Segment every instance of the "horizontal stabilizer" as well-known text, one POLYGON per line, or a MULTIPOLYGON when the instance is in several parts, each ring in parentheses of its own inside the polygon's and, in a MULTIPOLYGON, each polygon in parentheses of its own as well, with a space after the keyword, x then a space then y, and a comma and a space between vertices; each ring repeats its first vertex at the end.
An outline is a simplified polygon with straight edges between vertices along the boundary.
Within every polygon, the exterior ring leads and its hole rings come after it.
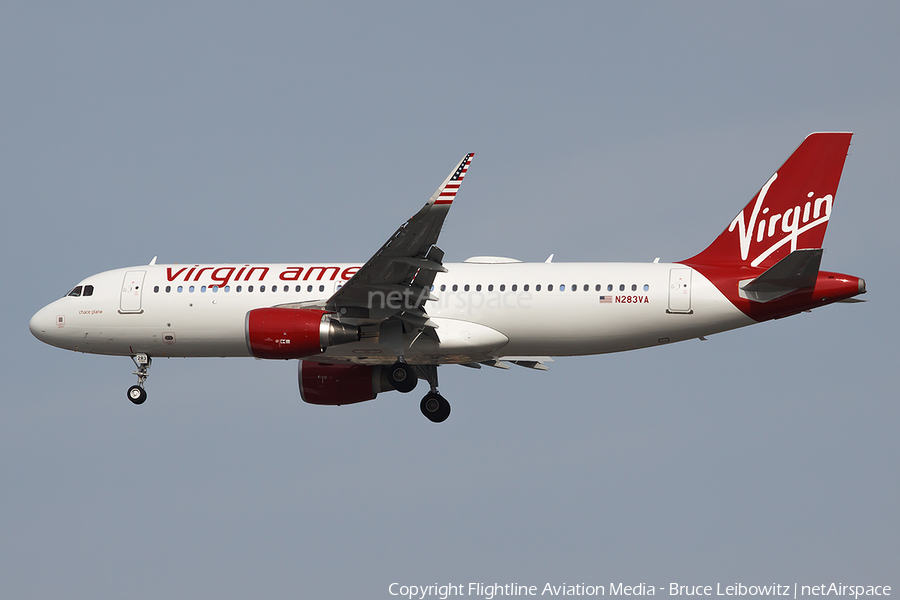
POLYGON ((766 302, 774 300, 794 291, 815 286, 823 252, 822 248, 812 249, 796 250, 771 267, 758 277, 745 283, 740 284, 741 295, 756 302, 766 302))

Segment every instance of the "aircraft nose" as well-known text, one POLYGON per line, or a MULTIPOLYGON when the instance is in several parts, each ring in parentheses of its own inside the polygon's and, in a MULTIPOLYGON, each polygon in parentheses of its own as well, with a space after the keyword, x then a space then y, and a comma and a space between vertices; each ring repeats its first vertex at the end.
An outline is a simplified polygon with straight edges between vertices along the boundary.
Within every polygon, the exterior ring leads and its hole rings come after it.
POLYGON ((29 322, 29 328, 32 334, 40 341, 47 343, 50 336, 50 332, 56 327, 55 318, 51 312, 49 306, 46 306, 33 315, 29 322))

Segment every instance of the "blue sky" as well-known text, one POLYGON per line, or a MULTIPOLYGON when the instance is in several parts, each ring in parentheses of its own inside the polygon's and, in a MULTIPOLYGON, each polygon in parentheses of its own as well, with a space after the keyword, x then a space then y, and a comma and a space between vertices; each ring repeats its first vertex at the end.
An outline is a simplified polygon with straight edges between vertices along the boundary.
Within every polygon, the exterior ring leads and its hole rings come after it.
POLYGON ((648 3, 132 4, 83 2, 76 6, 11 2, 0 7, 0 179, 3 207, 0 234, 5 268, 0 425, 0 584, 11 598, 389 597, 389 583, 481 582, 562 583, 850 583, 899 585, 896 362, 896 180, 900 94, 898 8, 890 3, 648 3), (71 354, 39 343, 27 330, 29 316, 93 272, 149 262, 363 261, 424 202, 466 151, 477 154, 439 241, 450 263, 480 254, 540 261, 681 260, 706 247, 810 131, 855 131, 828 234, 822 268, 867 278, 867 304, 841 305, 697 341, 610 356, 558 359, 549 371, 441 368, 441 391, 454 404, 451 419, 435 427, 418 413, 419 392, 341 408, 308 406, 298 399, 295 363, 230 359, 162 360, 153 363, 147 404, 133 407, 123 393, 134 381, 130 359, 71 354))

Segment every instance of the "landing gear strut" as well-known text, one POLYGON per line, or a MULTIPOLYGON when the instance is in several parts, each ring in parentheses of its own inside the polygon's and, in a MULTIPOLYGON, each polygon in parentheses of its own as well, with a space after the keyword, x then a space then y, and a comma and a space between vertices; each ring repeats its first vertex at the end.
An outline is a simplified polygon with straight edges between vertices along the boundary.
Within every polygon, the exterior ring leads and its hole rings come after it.
POLYGON ((130 387, 127 392, 127 396, 130 401, 137 405, 144 403, 147 398, 147 394, 144 388, 144 384, 149 375, 149 370, 152 360, 147 354, 140 353, 131 357, 137 369, 132 373, 138 376, 138 384, 130 387))
POLYGON ((420 409, 424 416, 433 422, 438 423, 445 421, 449 416, 451 410, 449 402, 445 398, 439 394, 437 389, 438 385, 437 369, 437 365, 422 365, 415 368, 421 374, 423 379, 428 381, 431 389, 429 393, 424 396, 420 404, 420 409))

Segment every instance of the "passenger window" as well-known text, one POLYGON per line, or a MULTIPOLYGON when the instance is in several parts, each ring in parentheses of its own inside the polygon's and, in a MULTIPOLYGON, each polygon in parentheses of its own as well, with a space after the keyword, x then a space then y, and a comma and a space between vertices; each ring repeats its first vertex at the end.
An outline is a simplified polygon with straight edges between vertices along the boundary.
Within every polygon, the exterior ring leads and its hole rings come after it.
POLYGON ((230 291, 230 286, 226 285, 223 289, 226 293, 230 291))
POLYGON ((572 292, 573 291, 577 291, 578 287, 577 288, 577 284, 573 284, 571 287, 572 292))
POLYGON ((153 293, 158 293, 160 288, 158 287, 160 286, 154 286, 153 291, 155 292, 153 293))
POLYGON ((637 291, 637 286, 636 284, 632 284, 631 289, 633 291, 637 291))
POLYGON ((320 285, 319 288, 319 292, 324 292, 325 288, 324 285, 320 285))
POLYGON ((538 283, 535 287, 535 291, 538 292, 542 291, 541 290, 541 285, 539 284, 538 283))
POLYGON ((602 285, 600 284, 596 284, 595 287, 595 291, 599 292, 600 291, 602 290, 602 285))
POLYGON ((446 290, 446 284, 442 284, 440 288, 440 289, 442 292, 446 290))
POLYGON ((464 289, 464 291, 468 292, 470 288, 469 284, 465 284, 464 289))
POLYGON ((171 291, 171 286, 166 286, 165 291, 166 293, 170 293, 171 291))
POLYGON ((236 288, 236 292, 239 293, 242 291, 242 286, 240 285, 239 284, 236 288))
POLYGON ((493 286, 494 288, 493 284, 489 284, 488 287, 488 292, 493 291, 493 286))
POLYGON ((193 293, 195 288, 193 287, 195 286, 189 286, 188 291, 190 292, 188 293, 193 293))
POLYGON ((289 286, 287 285, 285 285, 283 290, 284 292, 288 292, 289 290, 289 286))
POLYGON ((482 286, 481 284, 477 284, 476 287, 476 291, 480 292, 482 288, 482 286))
MULTIPOLYGON (((584 292, 588 292, 589 290, 589 284, 584 284, 583 289, 584 292)), ((599 291, 599 287, 598 285, 598 289, 599 291)))
POLYGON ((620 284, 619 289, 620 291, 624 291, 625 290, 625 286, 624 284, 620 284))
POLYGON ((649 291, 649 284, 644 284, 643 289, 643 291, 649 291))
POLYGON ((183 291, 183 286, 178 286, 177 288, 177 292, 180 293, 184 292, 183 291))
POLYGON ((76 297, 80 297, 82 293, 82 286, 77 286, 71 290, 67 295, 67 296, 76 297))
POLYGON ((517 292, 517 284, 513 284, 511 287, 511 291, 515 292, 516 290, 517 292))
POLYGON ((265 292, 266 288, 266 286, 265 285, 261 285, 259 289, 260 289, 261 292, 265 292))
POLYGON ((457 284, 453 284, 452 289, 453 292, 456 292, 458 290, 458 286, 457 284))
POLYGON ((505 284, 501 284, 498 290, 502 292, 505 291, 505 284))
POLYGON ((207 286, 203 285, 205 286, 201 286, 201 293, 205 293, 207 289, 207 286))
POLYGON ((547 289, 549 291, 553 291, 553 284, 548 284, 547 289))
POLYGON ((529 284, 524 284, 523 289, 523 291, 528 292, 529 290, 529 284))
POLYGON ((210 288, 213 293, 217 293, 219 289, 219 287, 218 285, 214 285, 210 288))
MULTIPOLYGON (((565 287, 566 288, 565 284, 561 284, 559 287, 560 292, 561 291, 565 291, 565 287)), ((550 285, 549 287, 548 285, 548 289, 552 290, 552 285, 550 285)))
POLYGON ((249 286, 248 287, 248 292, 252 292, 254 291, 254 287, 255 286, 251 285, 249 286))
POLYGON ((613 285, 611 284, 610 283, 607 287, 607 291, 613 291, 613 285))

